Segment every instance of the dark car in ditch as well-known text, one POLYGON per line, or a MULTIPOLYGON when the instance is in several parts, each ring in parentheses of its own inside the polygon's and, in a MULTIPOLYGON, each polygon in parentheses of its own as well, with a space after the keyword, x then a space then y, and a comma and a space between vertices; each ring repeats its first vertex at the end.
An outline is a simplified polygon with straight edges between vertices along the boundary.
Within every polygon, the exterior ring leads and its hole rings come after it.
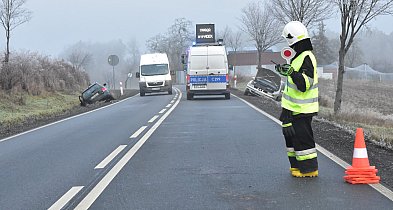
POLYGON ((92 104, 97 102, 102 101, 108 102, 115 99, 108 89, 104 86, 106 86, 106 84, 102 85, 96 82, 97 83, 95 83, 91 85, 85 90, 82 93, 79 97, 80 102, 81 106, 85 106, 88 104, 92 104))
POLYGON ((273 71, 265 68, 262 68, 258 70, 257 74, 247 85, 244 93, 245 95, 266 96, 273 99, 278 101, 281 100, 282 92, 283 89, 285 85, 285 83, 280 75, 273 71))

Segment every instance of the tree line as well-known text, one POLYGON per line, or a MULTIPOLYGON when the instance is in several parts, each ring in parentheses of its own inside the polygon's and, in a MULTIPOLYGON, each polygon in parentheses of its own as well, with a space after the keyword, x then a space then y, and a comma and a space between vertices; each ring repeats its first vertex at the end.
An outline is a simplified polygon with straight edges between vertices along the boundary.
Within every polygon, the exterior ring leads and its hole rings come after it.
MULTIPOLYGON (((359 46, 356 38, 361 31, 366 27, 368 23, 376 17, 383 15, 393 14, 393 0, 331 0, 327 1, 311 0, 273 0, 269 1, 255 1, 248 3, 245 7, 241 9, 241 15, 238 19, 240 23, 239 30, 247 35, 246 39, 252 42, 258 53, 257 69, 261 68, 261 53, 283 41, 281 34, 283 26, 290 21, 296 20, 302 22, 310 31, 315 31, 313 40, 316 56, 323 63, 327 63, 336 57, 338 61, 338 75, 335 100, 334 105, 334 114, 339 113, 341 107, 344 67, 346 63, 355 63, 356 53, 359 46), (341 31, 338 38, 337 49, 328 44, 329 41, 325 35, 325 26, 322 21, 330 18, 337 13, 340 17, 340 25, 341 31)), ((178 51, 172 54, 172 48, 185 49, 184 43, 182 38, 191 34, 190 21, 181 18, 181 23, 187 23, 176 29, 184 33, 172 35, 171 32, 157 35, 147 41, 147 47, 152 51, 168 52, 172 58, 178 56, 178 51), (172 44, 178 39, 183 41, 179 42, 181 46, 172 44)), ((242 37, 233 34, 230 29, 227 28, 219 35, 231 37, 232 41, 226 41, 227 47, 238 50, 242 47, 238 45, 242 43, 241 39, 237 39, 237 44, 232 44, 235 37, 242 37)))
MULTIPOLYGON (((241 10, 241 14, 238 18, 240 25, 234 33, 228 26, 217 34, 225 39, 226 46, 234 51, 241 50, 246 42, 252 43, 259 55, 264 51, 282 42, 281 34, 282 28, 288 21, 298 20, 308 27, 312 34, 316 57, 322 63, 327 63, 335 58, 338 62, 338 74, 336 94, 334 109, 335 113, 339 112, 341 105, 343 75, 345 70, 344 65, 348 63, 354 65, 356 61, 356 53, 361 41, 358 37, 362 30, 367 27, 368 23, 376 17, 393 13, 393 0, 331 0, 327 1, 311 0, 273 0, 269 1, 254 1, 249 3, 241 10), (334 15, 339 15, 341 32, 336 40, 327 39, 325 35, 325 28, 323 21, 334 15), (331 43, 335 43, 333 48, 331 43)), ((25 90, 27 86, 23 81, 25 81, 26 72, 20 69, 22 65, 14 65, 12 56, 10 56, 10 44, 11 32, 20 25, 30 20, 32 16, 31 12, 23 7, 27 0, 0 0, 0 19, 6 35, 6 50, 3 57, 0 72, 0 85, 3 90, 10 90, 18 86, 25 90)), ((171 69, 176 71, 182 68, 180 56, 193 41, 193 29, 192 22, 184 18, 178 18, 166 31, 148 39, 145 46, 152 52, 163 52, 167 53, 171 62, 171 69)), ((19 56, 24 56, 35 59, 35 67, 41 66, 41 72, 45 71, 46 67, 53 70, 55 66, 60 68, 58 75, 64 74, 64 71, 69 71, 67 75, 82 74, 97 75, 97 65, 93 65, 98 58, 104 60, 100 56, 96 56, 90 51, 92 47, 85 43, 80 43, 72 47, 62 56, 66 61, 47 60, 47 62, 41 62, 46 57, 25 53, 15 54, 15 59, 19 56)), ((139 56, 139 50, 135 45, 133 50, 129 47, 123 47, 120 51, 120 57, 128 64, 122 67, 120 80, 124 79, 126 74, 136 70, 139 56)), ((70 87, 67 82, 60 82, 56 85, 51 84, 47 79, 52 77, 40 73, 42 83, 37 82, 38 86, 49 89, 54 89, 64 87, 70 87)), ((110 75, 107 70, 103 79, 109 81, 110 75)), ((261 68, 261 64, 259 59, 257 68, 261 68)), ((81 80, 75 79, 76 82, 86 82, 81 80)))
POLYGON ((33 13, 24 7, 26 0, 0 0, 0 22, 5 32, 6 44, 4 56, 1 56, 0 77, 0 86, 1 90, 9 93, 25 91, 26 92, 33 95, 39 95, 44 92, 59 91, 63 91, 67 90, 72 91, 80 90, 82 86, 86 86, 89 80, 87 74, 76 69, 67 62, 60 60, 56 60, 34 53, 27 52, 21 53, 15 53, 10 57, 10 41, 13 30, 20 25, 29 21, 33 13))
POLYGON ((46 92, 63 91, 77 91, 87 86, 89 82, 89 77, 85 72, 77 70, 69 63, 63 60, 53 59, 47 56, 43 56, 36 53, 27 52, 23 53, 17 53, 10 57, 8 62, 0 67, 0 89, 6 92, 12 93, 24 91, 32 95, 39 95, 46 92))

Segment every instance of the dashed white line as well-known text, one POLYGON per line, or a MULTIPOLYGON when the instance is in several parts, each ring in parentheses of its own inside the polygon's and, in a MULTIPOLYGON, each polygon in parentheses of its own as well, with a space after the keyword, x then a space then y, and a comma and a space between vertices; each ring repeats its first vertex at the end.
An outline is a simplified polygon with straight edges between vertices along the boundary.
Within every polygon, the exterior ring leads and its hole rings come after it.
POLYGON ((146 133, 118 162, 101 180, 74 209, 79 210, 85 210, 89 208, 105 189, 115 177, 130 160, 143 145, 150 137, 154 132, 162 123, 176 107, 179 104, 180 100, 178 100, 171 109, 162 116, 146 133))
POLYGON ((147 127, 148 126, 143 126, 133 134, 130 138, 137 138, 147 127))
POLYGON ((155 116, 151 118, 148 122, 149 123, 153 123, 159 116, 160 115, 155 115, 155 116))
POLYGON ((75 195, 85 186, 75 186, 77 187, 73 187, 66 193, 57 201, 47 210, 58 210, 62 209, 75 195))
POLYGON ((168 108, 172 106, 172 104, 169 104, 165 107, 168 108))
POLYGON ((93 169, 100 169, 105 168, 107 164, 108 164, 123 150, 128 146, 126 145, 121 145, 116 149, 101 162, 93 169))
POLYGON ((158 113, 160 114, 164 113, 166 110, 167 109, 163 109, 158 113))
POLYGON ((172 100, 170 103, 172 103, 170 104, 174 103, 175 100, 172 100))

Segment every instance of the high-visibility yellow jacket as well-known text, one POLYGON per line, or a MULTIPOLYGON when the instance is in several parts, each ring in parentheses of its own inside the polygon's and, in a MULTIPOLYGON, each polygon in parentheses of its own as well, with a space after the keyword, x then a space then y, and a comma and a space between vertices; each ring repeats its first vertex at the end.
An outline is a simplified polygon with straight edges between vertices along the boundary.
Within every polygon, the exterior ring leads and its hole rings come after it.
POLYGON ((311 60, 314 68, 314 78, 311 78, 306 75, 307 74, 301 73, 304 78, 306 86, 306 92, 301 92, 297 87, 290 76, 287 77, 287 81, 286 86, 283 92, 282 100, 281 104, 283 108, 293 111, 294 114, 301 114, 316 113, 319 111, 318 94, 318 84, 317 63, 315 57, 311 51, 304 51, 297 57, 291 62, 291 66, 293 67, 295 72, 299 72, 300 69, 303 64, 304 60, 308 55, 311 60))

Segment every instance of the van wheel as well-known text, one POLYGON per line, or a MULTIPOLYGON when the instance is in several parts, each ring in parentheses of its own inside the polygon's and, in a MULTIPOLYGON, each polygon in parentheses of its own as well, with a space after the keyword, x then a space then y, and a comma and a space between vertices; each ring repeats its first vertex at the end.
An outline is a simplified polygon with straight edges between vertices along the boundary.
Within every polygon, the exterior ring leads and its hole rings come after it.
POLYGON ((225 99, 228 99, 226 100, 230 99, 230 93, 226 93, 228 94, 225 94, 225 99))
POLYGON ((193 94, 189 93, 187 93, 187 100, 193 100, 193 94))
POLYGON ((168 89, 168 94, 171 95, 172 95, 172 87, 169 91, 168 89))

